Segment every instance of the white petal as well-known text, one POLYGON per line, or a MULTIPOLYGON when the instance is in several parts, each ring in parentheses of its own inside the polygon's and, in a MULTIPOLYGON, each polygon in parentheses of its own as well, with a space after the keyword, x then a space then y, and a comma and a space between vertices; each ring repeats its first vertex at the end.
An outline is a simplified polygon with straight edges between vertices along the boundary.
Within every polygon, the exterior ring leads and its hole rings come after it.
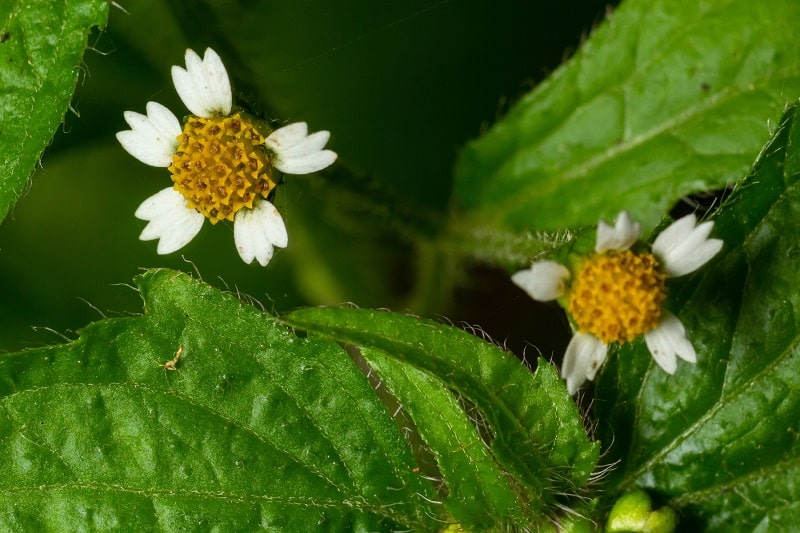
POLYGON ((174 85, 179 96, 184 104, 191 113, 200 117, 209 118, 218 113, 226 115, 230 113, 232 105, 232 93, 228 74, 218 54, 209 47, 205 52, 203 60, 192 49, 187 49, 185 55, 186 69, 179 66, 173 66, 171 71, 174 85))
POLYGON ((300 157, 285 158, 280 156, 275 160, 274 164, 277 169, 284 173, 297 175, 313 173, 323 169, 331 165, 337 158, 337 154, 329 150, 323 150, 300 157))
POLYGON ((177 138, 180 134, 182 130, 180 122, 170 110, 157 102, 149 102, 145 105, 148 117, 157 130, 167 134, 172 135, 171 140, 177 144, 177 138))
POLYGON ((676 371, 677 365, 676 355, 688 362, 696 363, 696 352, 686 336, 684 326, 676 316, 669 312, 665 312, 657 327, 644 335, 646 344, 652 356, 658 365, 668 374, 672 374, 676 371))
POLYGON ((131 129, 116 133, 116 137, 124 149, 134 157, 144 163, 155 167, 168 167, 172 162, 172 158, 178 145, 177 138, 182 130, 179 122, 175 115, 162 105, 155 102, 148 102, 146 108, 147 116, 131 111, 124 112, 124 117, 131 129))
POLYGON ((693 272, 705 264, 721 250, 723 243, 722 239, 708 239, 714 225, 713 221, 707 221, 697 225, 697 220, 694 214, 689 214, 674 222, 657 237, 653 244, 653 252, 662 264, 669 277, 677 277, 693 272))
POLYGON ((624 251, 629 249, 641 236, 641 228, 639 223, 633 221, 626 211, 621 211, 616 220, 613 228, 602 220, 598 224, 595 250, 598 254, 607 251, 624 251))
POLYGON ((330 133, 326 131, 321 131, 308 135, 308 128, 306 122, 299 122, 285 126, 274 131, 267 137, 265 143, 275 154, 274 166, 282 172, 289 174, 306 174, 319 171, 333 163, 337 159, 337 154, 330 150, 322 150, 330 137, 330 133))
POLYGON ((205 79, 208 83, 216 107, 225 115, 230 114, 232 105, 232 91, 230 82, 227 71, 219 55, 212 48, 207 48, 203 57, 205 79))
POLYGON ((577 333, 572 338, 565 352, 561 373, 566 382, 567 388, 570 395, 574 395, 582 384, 587 380, 593 380, 598 370, 605 360, 607 353, 607 346, 600 340, 591 334, 577 333))
POLYGON ((280 149, 281 156, 288 158, 304 156, 317 152, 323 149, 330 137, 330 132, 322 130, 314 133, 306 137, 301 141, 288 148, 280 149))
POLYGON ((527 293, 532 298, 538 301, 549 301, 554 300, 564 295, 566 289, 565 285, 570 276, 569 270, 563 265, 554 261, 545 260, 534 262, 530 268, 518 272, 511 276, 512 281, 527 293))
POLYGON ((288 243, 288 236, 284 222, 280 214, 273 204, 265 200, 260 200, 252 210, 242 209, 235 215, 234 224, 234 238, 238 253, 244 262, 249 264, 255 259, 263 266, 267 266, 273 254, 273 246, 284 248, 288 243))
POLYGON ((272 132, 266 139, 266 145, 277 152, 290 148, 296 144, 303 141, 307 136, 308 129, 306 122, 296 122, 280 128, 272 132))
POLYGON ((140 235, 140 240, 149 240, 158 239, 157 254, 168 254, 178 250, 187 244, 195 237, 202 227, 205 217, 197 211, 188 207, 185 198, 171 187, 162 190, 145 200, 135 212, 135 217, 149 222, 140 235))
POLYGON ((681 241, 689 235, 696 225, 697 220, 695 214, 689 214, 675 221, 663 231, 659 234, 654 243, 654 248, 660 246, 668 250, 673 247, 679 245, 681 241))

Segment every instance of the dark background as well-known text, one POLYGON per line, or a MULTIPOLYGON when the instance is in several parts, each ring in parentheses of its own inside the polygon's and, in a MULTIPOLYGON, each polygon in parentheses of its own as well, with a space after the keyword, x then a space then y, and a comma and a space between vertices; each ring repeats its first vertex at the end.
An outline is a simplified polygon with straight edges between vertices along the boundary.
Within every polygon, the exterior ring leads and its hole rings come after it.
POLYGON ((452 169, 460 147, 496 121, 513 103, 567 59, 606 14, 606 3, 595 1, 540 2, 463 0, 427 1, 381 1, 375 0, 264 2, 120 1, 127 13, 112 6, 108 27, 91 35, 73 105, 31 181, 31 188, 0 227, 0 350, 14 350, 72 339, 81 326, 102 317, 141 313, 141 302, 131 282, 142 267, 167 267, 196 272, 212 285, 255 297, 267 310, 281 312, 303 305, 353 303, 446 318, 475 325, 519 353, 535 355, 525 339, 534 339, 544 356, 562 352, 568 334, 564 319, 513 288, 505 271, 465 260, 444 269, 437 245, 448 224, 452 169), (329 129, 333 135, 329 146, 340 154, 338 164, 316 176, 287 177, 275 200, 289 227, 290 247, 278 251, 268 268, 242 264, 234 248, 231 224, 207 225, 190 245, 170 256, 157 256, 154 242, 138 241, 144 223, 132 215, 143 199, 171 184, 166 170, 147 167, 126 154, 116 142, 114 132, 127 128, 121 113, 128 109, 143 112, 146 101, 157 100, 180 116, 186 112, 171 85, 169 66, 182 63, 186 46, 201 52, 207 45, 217 49, 228 67, 238 101, 267 119, 283 122, 306 120, 312 130, 329 129), (457 273, 455 279, 437 280, 436 271, 457 273))

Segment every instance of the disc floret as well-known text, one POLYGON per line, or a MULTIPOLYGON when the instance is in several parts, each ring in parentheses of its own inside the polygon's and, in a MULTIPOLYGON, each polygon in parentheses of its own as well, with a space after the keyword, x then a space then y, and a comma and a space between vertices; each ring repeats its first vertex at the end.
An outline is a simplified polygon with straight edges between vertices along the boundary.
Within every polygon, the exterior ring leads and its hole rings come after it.
POLYGON ((580 332, 592 334, 606 344, 613 342, 628 342, 655 328, 662 314, 662 306, 666 296, 665 275, 655 257, 649 253, 638 254, 628 250, 623 252, 610 252, 593 255, 585 261, 577 274, 570 290, 567 307, 580 332))
POLYGON ((267 198, 276 185, 270 174, 271 167, 267 152, 264 147, 265 139, 252 123, 237 113, 231 116, 207 118, 192 117, 186 122, 178 139, 178 146, 169 169, 174 183, 174 189, 186 198, 188 207, 197 210, 214 224, 223 219, 233 221, 236 213, 243 208, 253 209, 253 201, 259 198, 267 198))

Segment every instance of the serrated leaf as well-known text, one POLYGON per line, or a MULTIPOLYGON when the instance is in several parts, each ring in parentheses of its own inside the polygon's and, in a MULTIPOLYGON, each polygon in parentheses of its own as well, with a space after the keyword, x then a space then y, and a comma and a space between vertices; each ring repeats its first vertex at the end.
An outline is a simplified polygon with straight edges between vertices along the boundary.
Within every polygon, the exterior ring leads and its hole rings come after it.
POLYGON ((80 74, 80 62, 87 45, 87 35, 92 27, 103 26, 107 19, 109 2, 105 0, 79 0, 67 2, 48 0, 7 0, 0 5, 0 130, 0 153, 4 154, 0 168, 0 221, 24 192, 27 180, 66 113, 80 74))
POLYGON ((297 310, 286 318, 292 325, 345 342, 373 349, 407 362, 434 375, 472 402, 486 417, 493 435, 490 446, 498 463, 514 477, 516 483, 527 490, 526 499, 533 508, 543 508, 554 501, 557 493, 574 491, 585 483, 595 466, 598 456, 598 445, 589 441, 577 409, 556 372, 549 363, 540 359, 536 372, 532 373, 513 355, 468 333, 434 322, 386 312, 339 308, 297 310))
POLYGON ((800 4, 793 0, 749 2, 674 0, 627 0, 594 34, 568 63, 521 101, 500 123, 465 149, 457 167, 456 196, 467 217, 463 232, 469 233, 474 227, 516 232, 567 228, 595 224, 599 218, 613 219, 623 208, 650 229, 681 195, 722 187, 744 175, 767 137, 767 122, 778 119, 786 104, 800 95, 800 44, 793 21, 800 19, 800 4))
POLYGON ((147 313, 142 317, 104 320, 87 327, 79 340, 66 345, 23 352, 0 357, 0 451, 5 469, 0 484, 0 529, 12 531, 70 531, 130 527, 145 530, 252 530, 264 528, 288 531, 434 529, 442 509, 428 502, 436 497, 430 484, 419 476, 406 441, 363 375, 338 345, 317 339, 299 340, 271 318, 210 287, 172 270, 146 272, 138 281, 147 313), (172 360, 177 370, 161 367, 172 360))
POLYGON ((597 417, 605 422, 598 425, 615 437, 613 453, 623 461, 612 484, 612 494, 637 486, 662 494, 690 522, 709 531, 794 529, 800 518, 800 484, 800 422, 797 415, 800 404, 800 330, 800 276, 798 268, 797 236, 800 231, 800 125, 797 108, 790 109, 774 138, 763 151, 752 172, 716 217, 715 234, 725 240, 725 250, 703 274, 675 284, 672 300, 698 353, 697 365, 681 364, 673 377, 657 369, 641 342, 613 356, 598 383, 597 417))
POLYGON ((505 530, 514 525, 528 526, 541 517, 525 514, 522 493, 517 493, 506 474, 496 463, 486 447, 474 423, 468 420, 463 408, 443 382, 429 374, 377 350, 362 348, 362 353, 390 391, 397 397, 403 410, 412 418, 421 437, 429 447, 436 460, 447 488, 444 506, 460 525, 470 531, 505 530))

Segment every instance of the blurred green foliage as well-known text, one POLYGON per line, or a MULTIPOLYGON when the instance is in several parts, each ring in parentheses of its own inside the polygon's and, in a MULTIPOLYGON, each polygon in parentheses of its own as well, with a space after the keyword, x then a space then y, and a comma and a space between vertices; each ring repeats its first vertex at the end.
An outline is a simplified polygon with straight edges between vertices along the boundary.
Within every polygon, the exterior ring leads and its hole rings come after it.
POLYGON ((428 242, 443 230, 448 210, 453 166, 460 146, 501 115, 507 106, 559 64, 604 13, 604 1, 558 3, 429 1, 400 2, 349 0, 332 4, 312 1, 287 3, 239 1, 198 2, 142 0, 111 5, 108 26, 91 34, 77 92, 63 124, 32 179, 30 187, 0 227, 0 350, 61 341, 60 337, 38 326, 74 337, 74 330, 104 314, 138 312, 138 296, 125 286, 141 267, 164 266, 198 272, 210 283, 251 294, 270 309, 286 310, 305 303, 346 302, 441 313, 449 303, 417 296, 431 289, 428 242), (138 163, 118 146, 113 133, 127 127, 121 115, 126 110, 143 112, 146 101, 155 100, 183 114, 169 76, 170 65, 181 64, 186 46, 201 50, 210 45, 220 52, 230 72, 236 96, 269 119, 308 122, 311 128, 332 131, 330 146, 340 154, 338 165, 316 177, 290 177, 275 198, 289 227, 290 247, 278 252, 267 269, 242 264, 234 249, 231 225, 207 226, 187 248, 166 258, 155 254, 155 243, 136 239, 144 224, 132 216, 139 203, 168 184, 167 172, 138 163))

